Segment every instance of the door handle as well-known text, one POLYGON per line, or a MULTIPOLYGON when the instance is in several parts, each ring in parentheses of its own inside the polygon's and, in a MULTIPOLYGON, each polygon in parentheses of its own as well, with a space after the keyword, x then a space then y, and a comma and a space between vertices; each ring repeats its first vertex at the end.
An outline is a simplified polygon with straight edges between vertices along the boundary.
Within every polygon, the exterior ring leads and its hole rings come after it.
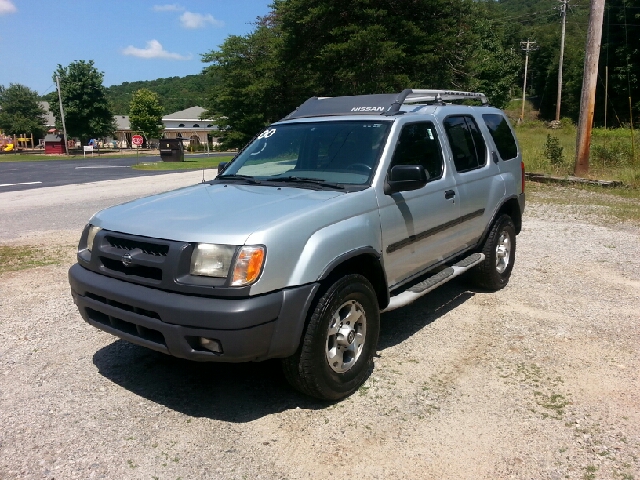
POLYGON ((450 199, 454 197, 455 197, 455 191, 453 190, 449 190, 445 191, 445 199, 450 199))

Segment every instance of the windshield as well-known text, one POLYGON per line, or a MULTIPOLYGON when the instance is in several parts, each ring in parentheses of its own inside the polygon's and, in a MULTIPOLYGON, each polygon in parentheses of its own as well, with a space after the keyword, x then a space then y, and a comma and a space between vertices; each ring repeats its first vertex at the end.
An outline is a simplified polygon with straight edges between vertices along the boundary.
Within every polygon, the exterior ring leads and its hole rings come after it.
POLYGON ((258 180, 275 181, 279 179, 316 180, 338 184, 348 184, 363 185, 369 182, 383 148, 391 122, 377 121, 333 121, 332 122, 300 123, 275 125, 266 129, 238 156, 219 178, 238 176, 246 176, 258 180))

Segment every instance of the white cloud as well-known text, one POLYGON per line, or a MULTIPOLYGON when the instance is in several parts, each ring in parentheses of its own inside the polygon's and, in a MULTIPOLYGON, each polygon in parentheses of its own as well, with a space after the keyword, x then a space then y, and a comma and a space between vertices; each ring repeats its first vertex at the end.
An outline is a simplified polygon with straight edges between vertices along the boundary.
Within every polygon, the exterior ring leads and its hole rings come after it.
POLYGON ((185 9, 186 8, 178 4, 167 4, 165 5, 155 5, 153 6, 153 10, 157 12, 174 11, 184 11, 185 9))
POLYGON ((176 60, 189 60, 192 56, 183 56, 179 54, 166 51, 160 43, 155 39, 147 42, 146 48, 136 48, 131 45, 125 48, 122 53, 125 55, 148 59, 158 58, 176 60))
POLYGON ((17 12, 17 9, 13 3, 9 0, 0 0, 0 15, 8 14, 17 12))
POLYGON ((185 28, 192 29, 203 28, 208 24, 212 25, 216 27, 224 27, 224 22, 216 19, 210 14, 203 15, 205 14, 194 13, 187 11, 180 16, 181 25, 185 28))

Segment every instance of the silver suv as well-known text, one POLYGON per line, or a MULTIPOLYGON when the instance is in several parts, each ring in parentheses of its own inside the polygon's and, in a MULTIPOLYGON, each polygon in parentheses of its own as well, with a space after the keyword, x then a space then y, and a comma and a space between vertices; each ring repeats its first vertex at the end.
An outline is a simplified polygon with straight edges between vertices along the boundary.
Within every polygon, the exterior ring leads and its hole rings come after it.
POLYGON ((286 378, 300 391, 324 399, 340 399, 354 392, 370 374, 380 327, 380 313, 409 303, 463 272, 479 287, 494 291, 507 285, 514 263, 516 242, 524 207, 524 168, 515 135, 503 112, 489 106, 483 94, 437 90, 406 90, 398 94, 309 99, 287 117, 260 132, 212 181, 112 207, 95 214, 85 229, 79 242, 78 261, 69 271, 72 294, 83 318, 91 325, 136 344, 178 357, 201 361, 236 362, 281 358, 286 378), (476 101, 477 106, 450 104, 459 99, 476 101))

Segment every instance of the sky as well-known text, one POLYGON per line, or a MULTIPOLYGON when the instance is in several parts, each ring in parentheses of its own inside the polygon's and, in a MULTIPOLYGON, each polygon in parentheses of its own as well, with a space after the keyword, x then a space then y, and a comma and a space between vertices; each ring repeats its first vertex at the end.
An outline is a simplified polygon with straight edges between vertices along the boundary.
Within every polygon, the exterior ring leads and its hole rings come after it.
POLYGON ((257 17, 268 13, 271 0, 185 0, 178 3, 140 0, 63 0, 56 2, 41 0, 0 0, 0 85, 7 87, 11 83, 24 85, 42 95, 55 90, 53 75, 59 64, 65 67, 77 60, 93 60, 97 69, 104 73, 104 85, 108 86, 125 82, 198 74, 207 65, 201 62, 201 54, 217 49, 229 35, 244 35, 250 32, 257 17))

